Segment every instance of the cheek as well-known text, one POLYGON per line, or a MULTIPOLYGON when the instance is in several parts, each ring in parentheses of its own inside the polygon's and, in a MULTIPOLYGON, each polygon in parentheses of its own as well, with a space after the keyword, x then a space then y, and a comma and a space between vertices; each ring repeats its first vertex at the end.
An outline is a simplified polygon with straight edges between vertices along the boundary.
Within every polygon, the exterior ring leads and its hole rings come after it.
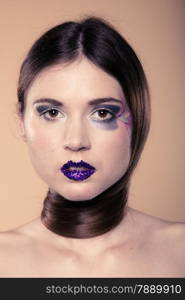
POLYGON ((103 134, 99 136, 99 142, 97 146, 97 149, 102 149, 100 150, 103 160, 109 161, 109 165, 112 165, 113 163, 120 164, 120 160, 124 162, 125 165, 129 161, 130 155, 130 144, 131 138, 126 125, 121 122, 116 130, 109 131, 108 134, 103 134))
POLYGON ((51 161, 51 153, 53 153, 58 144, 57 139, 57 135, 52 133, 54 131, 48 128, 46 131, 46 127, 42 124, 36 120, 30 120, 30 122, 27 122, 26 127, 27 144, 32 158, 38 159, 42 161, 46 161, 49 157, 49 161, 51 161))
POLYGON ((45 148, 43 147, 45 147, 49 144, 50 140, 48 137, 48 132, 46 135, 46 131, 39 127, 37 128, 33 126, 29 129, 27 131, 27 138, 29 146, 38 150, 40 149, 41 150, 42 148, 42 152, 45 148))

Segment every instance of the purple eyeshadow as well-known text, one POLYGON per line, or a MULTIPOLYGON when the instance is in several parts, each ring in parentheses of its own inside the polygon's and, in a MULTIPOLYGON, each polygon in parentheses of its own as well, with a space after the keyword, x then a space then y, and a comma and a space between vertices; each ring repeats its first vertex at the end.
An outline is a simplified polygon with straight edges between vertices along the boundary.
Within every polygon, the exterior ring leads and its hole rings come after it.
POLYGON ((37 113, 41 113, 51 108, 49 106, 45 106, 44 105, 36 107, 36 110, 39 112, 37 113))

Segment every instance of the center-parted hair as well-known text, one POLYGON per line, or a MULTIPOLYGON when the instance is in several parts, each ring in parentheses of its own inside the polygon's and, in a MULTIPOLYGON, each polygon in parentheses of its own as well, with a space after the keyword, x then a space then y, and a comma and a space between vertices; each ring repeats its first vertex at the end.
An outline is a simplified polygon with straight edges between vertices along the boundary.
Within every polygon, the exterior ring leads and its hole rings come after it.
POLYGON ((41 36, 33 45, 26 57, 21 67, 18 88, 19 114, 23 118, 26 106, 26 97, 30 86, 36 78, 37 75, 46 68, 59 64, 67 63, 71 63, 81 56, 84 56, 97 66, 116 79, 120 84, 123 90, 132 118, 131 155, 130 161, 127 170, 122 178, 100 194, 91 200, 75 201, 70 201, 54 191, 49 190, 45 198, 41 215, 41 219, 43 223, 48 229, 57 234, 68 237, 79 238, 88 238, 102 234, 110 230, 119 224, 124 216, 124 210, 128 197, 129 186, 131 175, 138 162, 148 134, 150 122, 150 100, 147 81, 141 64, 136 54, 128 43, 118 32, 114 27, 102 18, 89 17, 77 22, 65 22, 51 29, 41 36))

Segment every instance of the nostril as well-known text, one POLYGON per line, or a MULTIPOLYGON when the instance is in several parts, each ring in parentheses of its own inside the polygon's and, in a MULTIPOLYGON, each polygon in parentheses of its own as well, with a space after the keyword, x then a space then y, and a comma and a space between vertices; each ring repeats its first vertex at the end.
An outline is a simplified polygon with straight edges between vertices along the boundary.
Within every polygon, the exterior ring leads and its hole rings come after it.
POLYGON ((88 147, 82 146, 84 147, 72 145, 65 145, 65 149, 70 149, 70 150, 78 152, 79 151, 88 149, 88 147))

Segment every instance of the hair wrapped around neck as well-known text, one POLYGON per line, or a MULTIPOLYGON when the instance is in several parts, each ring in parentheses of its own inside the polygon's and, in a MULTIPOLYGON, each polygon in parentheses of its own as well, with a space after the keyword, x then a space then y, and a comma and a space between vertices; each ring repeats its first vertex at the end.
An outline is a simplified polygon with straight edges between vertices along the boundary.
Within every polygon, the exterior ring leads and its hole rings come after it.
POLYGON ((83 201, 71 201, 56 193, 49 190, 45 199, 43 209, 41 215, 41 219, 44 225, 51 231, 62 236, 76 238, 88 238, 103 234, 115 227, 120 223, 124 215, 124 209, 127 201, 128 191, 128 183, 121 187, 122 183, 122 180, 119 181, 103 192, 92 199, 83 201))

